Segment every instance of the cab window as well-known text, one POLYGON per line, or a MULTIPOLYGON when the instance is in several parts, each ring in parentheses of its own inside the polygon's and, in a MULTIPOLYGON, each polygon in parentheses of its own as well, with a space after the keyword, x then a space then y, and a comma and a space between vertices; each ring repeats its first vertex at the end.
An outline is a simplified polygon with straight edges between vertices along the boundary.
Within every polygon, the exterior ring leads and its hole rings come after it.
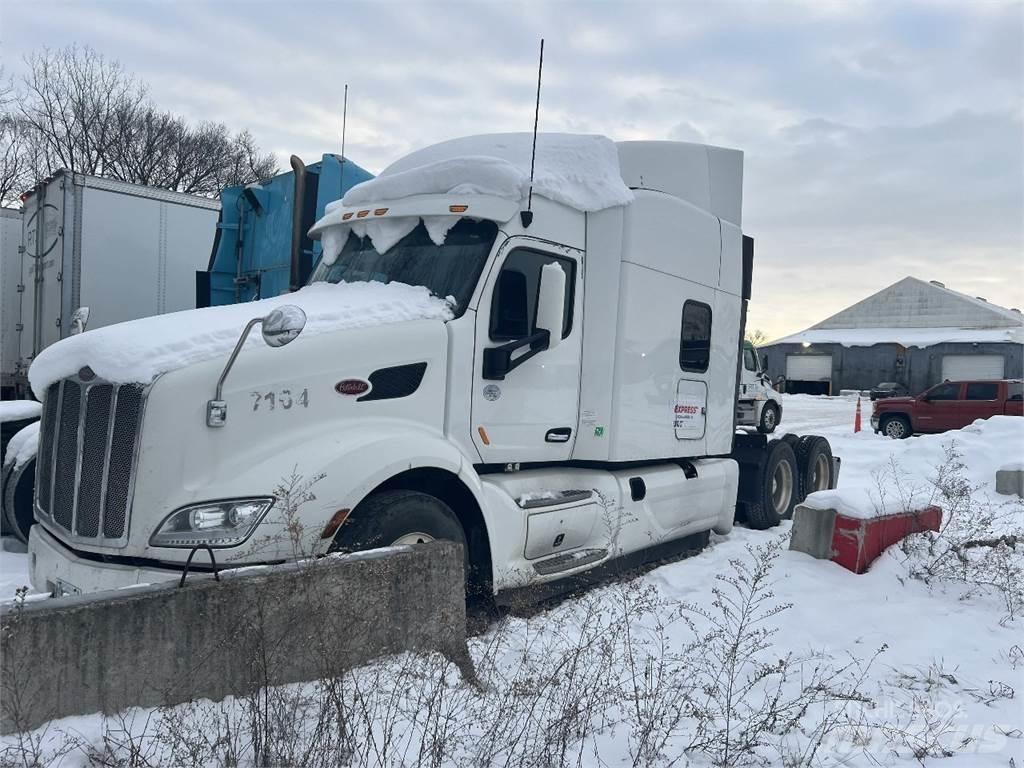
POLYGON ((573 260, 529 249, 516 249, 507 256, 496 281, 492 299, 489 332, 491 341, 505 341, 525 338, 536 332, 536 315, 540 288, 541 270, 547 264, 557 264, 564 270, 566 278, 565 305, 562 338, 566 338, 572 330, 575 275, 575 264, 573 260))
POLYGON ((702 373, 707 371, 710 358, 710 339, 712 324, 712 311, 709 305, 694 301, 685 301, 683 308, 681 322, 681 333, 679 357, 680 368, 684 371, 702 373))
POLYGON ((751 349, 744 349, 744 366, 748 371, 757 372, 756 353, 751 349))
POLYGON ((1020 382, 1008 382, 1008 394, 1007 399, 1013 401, 1021 401, 1024 397, 1024 383, 1020 382))
POLYGON ((960 383, 947 382, 935 387, 928 392, 927 397, 928 401, 946 401, 959 399, 960 383))
POLYGON ((983 401, 993 401, 998 399, 999 386, 997 382, 977 382, 967 384, 966 391, 966 400, 983 401))

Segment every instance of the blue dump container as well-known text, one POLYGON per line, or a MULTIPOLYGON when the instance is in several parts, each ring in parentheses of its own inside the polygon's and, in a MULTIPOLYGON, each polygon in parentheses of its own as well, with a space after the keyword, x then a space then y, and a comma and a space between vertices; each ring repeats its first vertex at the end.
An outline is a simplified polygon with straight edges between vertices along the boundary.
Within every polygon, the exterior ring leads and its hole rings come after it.
POLYGON ((221 209, 208 270, 196 273, 196 307, 232 304, 280 295, 303 285, 320 257, 321 242, 310 240, 306 234, 315 221, 323 215, 327 204, 341 198, 348 189, 374 176, 349 160, 333 154, 325 154, 320 162, 306 166, 294 155, 291 160, 292 170, 278 175, 262 184, 226 187, 221 194, 221 209))

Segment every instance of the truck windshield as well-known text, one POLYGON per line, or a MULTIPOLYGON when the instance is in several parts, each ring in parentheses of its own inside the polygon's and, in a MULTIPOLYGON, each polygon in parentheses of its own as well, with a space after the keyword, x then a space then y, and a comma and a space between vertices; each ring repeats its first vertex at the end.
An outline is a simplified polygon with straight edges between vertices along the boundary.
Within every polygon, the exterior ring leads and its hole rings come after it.
POLYGON ((369 237, 359 237, 352 232, 337 259, 330 266, 321 262, 311 277, 311 282, 324 281, 331 283, 373 281, 386 283, 395 282, 425 286, 438 298, 453 297, 456 303, 454 310, 456 317, 464 312, 497 236, 497 225, 490 221, 474 221, 463 218, 449 231, 443 245, 438 246, 430 238, 422 222, 410 233, 383 254, 378 253, 369 237))

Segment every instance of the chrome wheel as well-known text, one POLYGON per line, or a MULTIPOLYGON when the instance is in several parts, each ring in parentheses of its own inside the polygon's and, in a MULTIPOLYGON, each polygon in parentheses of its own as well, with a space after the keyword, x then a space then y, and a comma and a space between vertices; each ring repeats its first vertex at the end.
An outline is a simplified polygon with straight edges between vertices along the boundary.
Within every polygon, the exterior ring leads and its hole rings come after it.
POLYGON ((770 407, 766 407, 763 418, 764 427, 766 432, 772 431, 776 425, 776 418, 775 409, 770 407))
POLYGON ((771 495, 773 507, 779 516, 783 516, 788 512, 793 493, 794 479, 792 465, 787 461, 780 461, 773 474, 771 484, 771 495))
POLYGON ((426 543, 434 541, 436 539, 429 534, 421 532, 412 532, 404 535, 392 542, 391 546, 418 544, 426 543))
POLYGON ((906 428, 904 423, 898 419, 888 421, 885 427, 885 434, 891 438, 898 439, 903 439, 906 435, 906 428))
POLYGON ((825 490, 829 489, 830 468, 829 463, 829 457, 820 452, 815 461, 811 481, 811 492, 825 490))

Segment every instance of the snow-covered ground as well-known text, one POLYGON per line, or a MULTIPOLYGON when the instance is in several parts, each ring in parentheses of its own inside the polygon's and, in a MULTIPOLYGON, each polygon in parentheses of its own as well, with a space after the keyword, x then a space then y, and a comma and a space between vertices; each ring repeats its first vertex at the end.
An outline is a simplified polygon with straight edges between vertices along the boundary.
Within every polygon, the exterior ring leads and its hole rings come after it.
MULTIPOLYGON (((351 720, 356 765, 436 764, 567 765, 745 765, 756 759, 768 765, 1024 766, 1024 618, 1008 604, 1004 591, 942 578, 913 578, 929 556, 893 547, 863 576, 785 549, 789 523, 762 533, 738 527, 694 557, 664 565, 632 580, 610 583, 528 618, 507 618, 469 643, 484 689, 471 689, 439 661, 412 662, 408 657, 370 666, 352 677, 362 685, 347 690, 395 692, 390 705, 361 697, 358 708, 367 718, 351 720), (730 646, 736 623, 722 608, 731 598, 763 618, 748 625, 768 633, 730 646), (736 662, 731 720, 720 718, 722 657, 736 662), (713 586, 727 599, 715 600, 713 586)), ((1024 519, 1020 501, 994 495, 994 468, 1024 456, 1024 419, 1001 418, 946 434, 894 441, 870 433, 870 403, 864 400, 864 432, 852 433, 857 398, 826 398, 785 395, 782 427, 794 433, 825 435, 843 461, 839 487, 860 490, 866 498, 924 498, 953 444, 960 452, 969 508, 988 510, 1018 531, 1024 519)), ((151 720, 145 710, 134 719, 136 729, 175 731, 222 728, 207 705, 176 707, 151 720)), ((53 746, 72 737, 99 745, 103 720, 93 715, 54 722, 46 733, 53 746)), ((312 727, 321 687, 289 685, 276 701, 312 727)), ((0 588, 6 593, 26 579, 26 557, 6 550, 0 556, 0 588)), ((246 703, 229 701, 215 711, 244 724, 246 703)), ((172 761, 166 742, 152 742, 149 761, 172 761)), ((83 764, 85 754, 79 749, 64 756, 62 766, 83 764)), ((224 760, 223 753, 206 752, 203 760, 224 760)))

